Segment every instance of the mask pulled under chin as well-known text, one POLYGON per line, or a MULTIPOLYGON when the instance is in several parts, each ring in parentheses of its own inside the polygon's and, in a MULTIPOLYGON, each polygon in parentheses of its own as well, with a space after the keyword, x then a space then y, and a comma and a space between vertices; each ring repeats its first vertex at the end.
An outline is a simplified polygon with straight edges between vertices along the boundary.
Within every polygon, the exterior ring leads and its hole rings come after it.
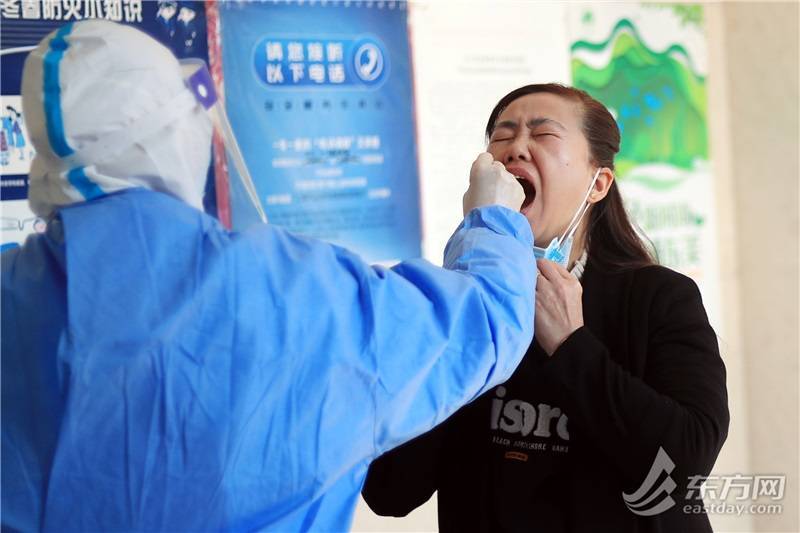
POLYGON ((560 246, 559 243, 559 238, 553 238, 547 248, 544 248, 533 246, 534 255, 537 260, 543 258, 554 262, 566 269, 568 264, 570 254, 573 242, 573 237, 569 235, 560 246))
POLYGON ((537 260, 543 258, 556 263, 566 269, 567 268, 572 247, 574 234, 579 226, 582 219, 588 210, 589 205, 587 202, 590 195, 599 176, 600 168, 598 168, 594 175, 590 185, 582 202, 561 237, 555 237, 546 248, 533 246, 534 255, 537 260))

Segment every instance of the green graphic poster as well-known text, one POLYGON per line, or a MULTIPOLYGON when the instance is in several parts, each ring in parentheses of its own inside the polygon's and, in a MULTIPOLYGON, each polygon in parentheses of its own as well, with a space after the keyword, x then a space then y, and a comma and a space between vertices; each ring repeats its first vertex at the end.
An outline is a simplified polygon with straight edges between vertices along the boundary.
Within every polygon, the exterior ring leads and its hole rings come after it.
POLYGON ((711 311, 718 308, 718 269, 715 233, 713 181, 709 161, 709 141, 707 111, 707 58, 702 6, 685 4, 571 4, 568 10, 572 83, 603 102, 616 118, 623 139, 616 162, 617 178, 631 214, 656 247, 661 263, 693 277, 700 285, 711 311))
MULTIPOLYGON (((662 53, 649 49, 632 22, 622 17, 615 25, 607 39, 599 44, 581 40, 572 43, 572 71, 574 84, 591 92, 616 111, 621 132, 627 138, 618 157, 618 172, 623 176, 636 166, 653 162, 667 163, 681 169, 692 169, 698 161, 707 160, 706 96, 705 76, 697 73, 685 48, 675 43, 662 53), (598 69, 581 59, 594 53, 600 55, 608 55, 609 61, 598 69)), ((670 188, 677 183, 670 181, 662 184, 652 183, 654 187, 670 188)))

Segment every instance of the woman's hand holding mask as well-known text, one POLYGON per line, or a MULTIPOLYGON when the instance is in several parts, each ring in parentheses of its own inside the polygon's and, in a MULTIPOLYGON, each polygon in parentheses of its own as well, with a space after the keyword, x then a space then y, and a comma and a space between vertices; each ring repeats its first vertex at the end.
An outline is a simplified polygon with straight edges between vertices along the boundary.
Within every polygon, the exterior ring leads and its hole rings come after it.
POLYGON ((536 300, 534 333, 537 341, 547 354, 551 356, 562 343, 575 331, 584 325, 582 309, 582 287, 578 279, 558 264, 545 259, 541 259, 536 262, 539 269, 536 287, 536 300))

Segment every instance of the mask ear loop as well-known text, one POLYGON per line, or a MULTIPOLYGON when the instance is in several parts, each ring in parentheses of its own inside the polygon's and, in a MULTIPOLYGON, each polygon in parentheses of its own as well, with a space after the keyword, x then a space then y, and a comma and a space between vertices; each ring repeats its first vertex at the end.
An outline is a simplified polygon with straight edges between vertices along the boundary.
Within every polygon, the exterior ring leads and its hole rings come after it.
POLYGON ((580 208, 578 209, 559 240, 558 243, 559 249, 565 240, 572 237, 577 229, 583 217, 588 210, 590 204, 587 201, 599 176, 601 168, 598 168, 586 193, 580 208))

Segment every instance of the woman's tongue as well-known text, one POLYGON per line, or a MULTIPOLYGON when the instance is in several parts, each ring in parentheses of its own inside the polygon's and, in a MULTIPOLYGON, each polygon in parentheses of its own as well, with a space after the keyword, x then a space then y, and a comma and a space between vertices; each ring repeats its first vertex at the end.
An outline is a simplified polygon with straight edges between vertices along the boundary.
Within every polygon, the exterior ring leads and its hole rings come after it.
POLYGON ((525 195, 525 199, 520 209, 524 209, 531 205, 535 199, 536 193, 534 186, 526 180, 518 178, 518 181, 522 187, 524 191, 525 195))

